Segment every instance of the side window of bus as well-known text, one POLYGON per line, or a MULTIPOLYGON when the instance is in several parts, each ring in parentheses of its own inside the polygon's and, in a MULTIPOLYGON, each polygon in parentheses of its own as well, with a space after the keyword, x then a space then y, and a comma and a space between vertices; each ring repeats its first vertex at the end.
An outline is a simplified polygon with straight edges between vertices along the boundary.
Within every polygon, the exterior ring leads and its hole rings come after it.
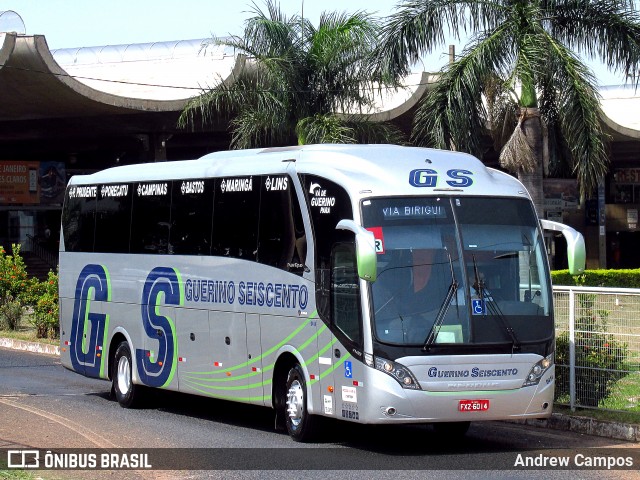
POLYGON ((65 250, 71 252, 93 252, 94 246, 95 214, 96 204, 96 199, 91 190, 78 189, 76 186, 72 186, 67 189, 66 198, 62 215, 62 220, 65 250))
POLYGON ((171 214, 171 224, 170 240, 171 249, 169 253, 190 255, 209 255, 211 251, 211 239, 212 229, 214 180, 193 180, 175 181, 172 197, 171 214))
POLYGON ((131 203, 133 184, 109 184, 98 187, 98 197, 96 211, 95 251, 107 253, 129 253, 129 248, 131 217, 131 203))
POLYGON ((333 323, 347 338, 356 343, 361 343, 361 332, 359 292, 359 279, 357 272, 355 249, 352 243, 337 244, 333 249, 332 259, 331 288, 332 295, 331 302, 333 323))
POLYGON ((258 239, 258 225, 260 209, 260 192, 259 177, 232 177, 228 178, 215 179, 216 187, 214 197, 214 213, 212 243, 212 254, 255 261, 257 253, 258 239))
POLYGON ((171 190, 172 182, 164 181, 157 182, 142 182, 136 184, 133 196, 130 249, 131 253, 164 254, 170 253, 169 237, 171 225, 170 220, 171 190))
POLYGON ((326 321, 330 321, 331 317, 330 297, 331 283, 331 262, 332 250, 335 244, 354 242, 353 234, 343 230, 336 230, 337 223, 343 219, 353 219, 353 212, 349 196, 344 188, 322 177, 307 174, 300 176, 306 197, 312 224, 315 242, 316 302, 319 315, 326 321))
POLYGON ((299 204, 293 183, 290 177, 283 175, 266 175, 261 177, 262 190, 260 200, 260 223, 257 258, 258 262, 300 275, 303 275, 306 258, 306 238, 299 204))

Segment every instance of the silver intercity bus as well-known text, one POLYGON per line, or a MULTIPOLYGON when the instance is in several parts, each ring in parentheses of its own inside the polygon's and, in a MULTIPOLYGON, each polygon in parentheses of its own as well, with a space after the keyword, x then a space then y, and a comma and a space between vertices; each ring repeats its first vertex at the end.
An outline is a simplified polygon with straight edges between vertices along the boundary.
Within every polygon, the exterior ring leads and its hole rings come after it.
MULTIPOLYGON (((118 402, 125 408, 140 402, 144 390, 153 387, 272 407, 295 441, 309 440, 318 417, 333 417, 360 423, 432 423, 449 433, 466 431, 470 421, 548 417, 551 413, 554 389, 554 320, 549 269, 541 226, 528 193, 518 181, 466 154, 410 147, 321 145, 212 153, 198 160, 125 166, 70 179, 63 208, 60 261, 60 313, 63 365, 86 376, 110 379, 118 402)), ((566 234, 570 269, 575 273, 584 267, 584 243, 580 234, 560 224, 543 221, 544 226, 566 234)))

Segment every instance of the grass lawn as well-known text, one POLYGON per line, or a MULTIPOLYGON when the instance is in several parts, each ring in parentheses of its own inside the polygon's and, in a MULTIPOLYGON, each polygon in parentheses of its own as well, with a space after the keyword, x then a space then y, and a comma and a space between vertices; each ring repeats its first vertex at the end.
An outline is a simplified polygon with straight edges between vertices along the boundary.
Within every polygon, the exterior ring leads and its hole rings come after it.
POLYGON ((3 467, 3 465, 0 465, 0 480, 28 480, 38 478, 32 473, 21 470, 1 470, 3 467))
POLYGON ((567 405, 554 405, 553 413, 592 418, 598 420, 619 422, 629 424, 640 424, 640 412, 635 412, 631 411, 627 412, 609 411, 597 409, 576 408, 573 412, 567 405))

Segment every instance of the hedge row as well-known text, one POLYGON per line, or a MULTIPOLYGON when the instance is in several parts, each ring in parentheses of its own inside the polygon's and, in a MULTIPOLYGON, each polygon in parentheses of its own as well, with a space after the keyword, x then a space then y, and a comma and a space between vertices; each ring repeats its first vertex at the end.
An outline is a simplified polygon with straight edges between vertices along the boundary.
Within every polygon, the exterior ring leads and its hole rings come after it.
POLYGON ((576 286, 603 287, 632 288, 640 288, 640 269, 620 269, 618 270, 586 270, 583 274, 577 275, 570 275, 568 270, 551 271, 553 285, 576 286))

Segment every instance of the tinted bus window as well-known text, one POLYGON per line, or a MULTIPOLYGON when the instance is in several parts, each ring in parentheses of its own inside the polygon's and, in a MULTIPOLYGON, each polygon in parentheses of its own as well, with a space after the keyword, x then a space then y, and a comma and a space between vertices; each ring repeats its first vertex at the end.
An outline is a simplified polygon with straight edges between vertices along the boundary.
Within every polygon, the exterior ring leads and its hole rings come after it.
POLYGON ((130 249, 131 253, 163 254, 170 253, 169 240, 170 231, 171 182, 165 181, 137 183, 133 197, 130 249))
POLYGON ((71 186, 67 191, 66 199, 62 216, 63 233, 66 251, 75 252, 92 252, 94 248, 95 217, 97 186, 71 186))
POLYGON ((214 216, 212 242, 212 254, 255 261, 257 256, 259 211, 260 195, 259 177, 234 177, 217 179, 214 202, 214 216))
POLYGON ((110 184, 99 186, 96 214, 96 228, 95 251, 109 253, 129 253, 129 248, 131 212, 132 184, 110 184))
POLYGON ((350 199, 348 193, 340 186, 324 178, 313 175, 302 175, 303 188, 306 195, 315 238, 316 252, 316 299, 320 316, 325 319, 330 319, 329 293, 331 280, 331 255, 333 246, 342 242, 354 242, 353 234, 344 230, 336 230, 337 223, 343 219, 353 219, 353 213, 350 199))
POLYGON ((211 243, 213 208, 214 180, 193 180, 175 181, 172 197, 170 242, 172 253, 176 254, 197 255, 208 255, 211 251, 211 243))
POLYGON ((258 262, 276 267, 299 275, 303 275, 306 258, 306 239, 299 204, 293 183, 290 177, 283 175, 261 177, 262 188, 260 210, 260 226, 258 248, 258 262))

